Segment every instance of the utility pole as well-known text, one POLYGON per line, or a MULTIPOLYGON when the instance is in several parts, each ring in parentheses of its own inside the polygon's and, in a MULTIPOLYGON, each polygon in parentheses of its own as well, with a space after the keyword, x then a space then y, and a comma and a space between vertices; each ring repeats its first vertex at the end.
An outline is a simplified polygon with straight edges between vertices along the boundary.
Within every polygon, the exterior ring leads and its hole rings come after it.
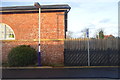
POLYGON ((40 34, 41 22, 41 7, 39 3, 37 2, 33 5, 35 6, 39 9, 39 13, 38 22, 38 39, 39 37, 38 41, 39 39, 38 44, 38 66, 41 66, 41 55, 40 42, 40 34))
POLYGON ((88 66, 90 66, 90 57, 89 44, 89 29, 90 28, 86 29, 87 38, 88 48, 88 66))

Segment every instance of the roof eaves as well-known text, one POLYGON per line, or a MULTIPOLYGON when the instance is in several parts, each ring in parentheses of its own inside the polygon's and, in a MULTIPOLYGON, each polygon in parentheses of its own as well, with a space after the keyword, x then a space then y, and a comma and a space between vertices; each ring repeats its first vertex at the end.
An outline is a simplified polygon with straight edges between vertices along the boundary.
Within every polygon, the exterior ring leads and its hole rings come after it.
MULTIPOLYGON (((0 7, 0 13, 2 10, 2 12, 6 11, 10 11, 21 10, 37 10, 39 9, 34 6, 15 6, 13 7, 0 7)), ((68 5, 41 5, 41 9, 44 10, 52 10, 50 9, 54 10, 52 9, 58 10, 62 9, 65 10, 70 9, 70 6, 68 5)))

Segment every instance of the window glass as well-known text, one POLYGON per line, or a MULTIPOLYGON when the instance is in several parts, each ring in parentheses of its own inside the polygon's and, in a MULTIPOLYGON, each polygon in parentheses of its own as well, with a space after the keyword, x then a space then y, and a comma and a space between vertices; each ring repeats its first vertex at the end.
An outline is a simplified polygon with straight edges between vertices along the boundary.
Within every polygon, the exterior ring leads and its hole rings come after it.
POLYGON ((6 24, 0 23, 0 40, 8 40, 15 39, 15 36, 14 31, 10 28, 11 27, 6 24))

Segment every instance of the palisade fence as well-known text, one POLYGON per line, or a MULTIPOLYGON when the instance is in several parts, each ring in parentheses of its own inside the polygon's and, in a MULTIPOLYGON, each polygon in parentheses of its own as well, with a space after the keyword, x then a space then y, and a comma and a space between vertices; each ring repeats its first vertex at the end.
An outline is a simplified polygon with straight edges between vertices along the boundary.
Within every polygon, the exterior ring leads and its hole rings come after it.
MULTIPOLYGON (((120 62, 119 57, 120 52, 119 54, 120 49, 118 49, 118 38, 114 38, 112 39, 89 39, 89 50, 90 52, 89 51, 90 57, 90 66, 118 66, 119 62, 120 62)), ((88 42, 87 42, 88 40, 86 39, 67 39, 69 40, 65 40, 64 47, 65 51, 64 49, 64 62, 65 66, 88 66, 88 42)))

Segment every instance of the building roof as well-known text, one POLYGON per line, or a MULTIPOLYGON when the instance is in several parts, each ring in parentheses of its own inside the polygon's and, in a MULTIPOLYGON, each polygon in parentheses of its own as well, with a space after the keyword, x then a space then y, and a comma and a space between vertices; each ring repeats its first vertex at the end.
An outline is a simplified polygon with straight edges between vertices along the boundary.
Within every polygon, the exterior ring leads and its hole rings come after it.
MULTIPOLYGON (((12 7, 0 7, 0 12, 3 12, 1 13, 6 12, 21 12, 28 11, 26 12, 33 11, 38 11, 38 8, 35 6, 14 6, 12 7)), ((62 5, 39 5, 41 6, 41 10, 42 12, 51 11, 68 11, 72 8, 68 5, 66 4, 62 5)))

